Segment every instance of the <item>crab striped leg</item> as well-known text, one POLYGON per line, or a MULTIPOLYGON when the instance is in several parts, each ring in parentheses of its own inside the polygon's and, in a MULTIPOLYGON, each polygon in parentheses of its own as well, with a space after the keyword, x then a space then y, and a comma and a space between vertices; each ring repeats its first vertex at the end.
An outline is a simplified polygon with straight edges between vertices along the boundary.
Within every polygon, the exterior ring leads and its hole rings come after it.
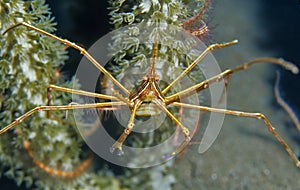
POLYGON ((173 102, 176 102, 181 98, 187 97, 209 87, 209 85, 213 83, 218 82, 230 76, 234 73, 239 71, 244 70, 253 65, 259 63, 267 63, 276 64, 281 66, 288 70, 290 70, 293 74, 297 74, 299 71, 297 67, 293 64, 282 59, 278 59, 269 57, 261 57, 263 58, 258 58, 251 61, 245 63, 232 69, 228 69, 219 74, 215 76, 205 80, 193 86, 174 94, 169 96, 165 98, 165 102, 167 106, 173 102))
POLYGON ((236 40, 231 41, 226 43, 217 44, 219 43, 213 44, 211 45, 206 48, 207 49, 203 51, 189 66, 174 80, 164 89, 162 90, 162 94, 164 94, 168 92, 175 83, 176 83, 183 77, 193 69, 207 54, 215 49, 219 49, 224 47, 238 43, 238 41, 236 40))
POLYGON ((39 111, 61 110, 83 109, 86 108, 102 108, 115 106, 119 106, 126 105, 126 103, 122 102, 106 102, 102 103, 84 104, 80 104, 72 105, 72 104, 60 106, 40 106, 36 107, 29 111, 24 114, 18 118, 13 122, 0 130, 0 134, 2 134, 13 127, 19 123, 20 123, 25 119, 35 113, 39 111))
POLYGON ((184 149, 189 143, 191 139, 189 129, 182 124, 166 107, 162 102, 157 99, 154 99, 153 102, 163 111, 180 127, 185 136, 185 140, 176 148, 176 150, 169 155, 166 156, 166 158, 172 157, 183 151, 184 149))
POLYGON ((221 113, 223 114, 232 115, 240 117, 246 117, 255 118, 263 121, 267 127, 268 129, 273 135, 281 144, 292 159, 297 167, 300 168, 300 162, 296 155, 284 140, 278 133, 267 118, 266 116, 261 113, 254 113, 239 111, 223 109, 209 107, 205 106, 201 106, 183 103, 175 102, 170 105, 177 106, 178 106, 186 108, 196 109, 209 112, 221 113))

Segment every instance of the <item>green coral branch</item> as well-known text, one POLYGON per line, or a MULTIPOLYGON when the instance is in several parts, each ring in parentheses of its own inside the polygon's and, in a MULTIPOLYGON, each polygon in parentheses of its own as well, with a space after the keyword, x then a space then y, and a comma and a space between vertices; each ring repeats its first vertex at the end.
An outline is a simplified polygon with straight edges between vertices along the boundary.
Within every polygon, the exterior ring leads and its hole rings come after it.
MULTIPOLYGON (((75 170, 77 166, 81 164, 85 156, 82 149, 83 141, 75 129, 65 122, 62 123, 58 120, 65 120, 65 112, 51 112, 51 118, 47 118, 45 112, 38 112, 31 117, 27 118, 12 130, 2 135, 0 139, 0 172, 15 181, 19 187, 22 184, 31 189, 76 189, 88 188, 93 189, 108 188, 119 189, 119 182, 114 177, 106 177, 88 170, 72 179, 67 179, 48 174, 35 164, 23 146, 24 141, 30 142, 33 153, 34 159, 41 161, 49 167, 60 170, 69 171, 75 170), (16 129, 21 130, 21 136, 16 131, 16 129)), ((11 31, 0 37, 1 50, 0 54, 1 58, 1 71, 0 90, 1 103, 0 124, 2 128, 7 125, 24 113, 37 106, 46 104, 47 98, 46 90, 49 84, 59 84, 61 86, 72 87, 74 80, 67 82, 63 82, 57 74, 67 58, 67 53, 64 49, 64 45, 49 38, 23 27, 19 27, 11 31)), ((0 3, 0 19, 1 33, 10 26, 20 22, 26 22, 46 31, 54 33, 56 24, 51 14, 50 9, 43 0, 22 1, 18 0, 7 1, 1 0, 0 3)), ((52 102, 56 105, 61 105, 68 104, 71 98, 71 94, 53 92, 52 102)))
MULTIPOLYGON (((48 174, 36 165, 23 147, 23 141, 29 141, 34 152, 34 157, 50 167, 68 171, 74 170, 87 156, 83 147, 83 142, 76 129, 71 125, 61 121, 65 120, 65 112, 51 112, 51 118, 47 118, 45 112, 38 112, 15 127, 21 130, 22 135, 18 135, 15 129, 0 136, 0 173, 14 180, 18 185, 25 184, 27 188, 44 189, 119 189, 126 188, 155 189, 160 188, 171 189, 176 180, 172 172, 172 161, 160 166, 147 169, 132 169, 122 168, 124 174, 117 176, 103 164, 96 166, 94 162, 86 171, 72 179, 61 178, 48 174), (103 168, 96 172, 94 168, 103 168)), ((46 89, 49 83, 71 88, 75 80, 65 82, 56 74, 68 57, 63 45, 56 41, 23 27, 19 27, 0 37, 0 65, 0 110, 0 126, 4 127, 29 110, 37 106, 46 104, 47 98, 46 89)), ((132 30, 136 29, 133 24, 149 22, 153 24, 164 23, 182 28, 182 23, 187 19, 197 14, 204 4, 204 0, 185 1, 175 0, 141 0, 137 1, 129 0, 111 0, 110 15, 112 24, 117 28, 128 25, 132 26, 132 30)), ((20 22, 26 22, 51 33, 55 32, 55 23, 49 7, 44 0, 21 1, 17 0, 0 0, 0 28, 1 32, 13 25, 20 22)), ((124 78, 123 72, 130 66, 135 65, 145 70, 149 67, 146 59, 151 57, 152 47, 140 45, 136 38, 122 38, 124 34, 119 34, 115 39, 124 39, 123 48, 119 48, 109 69, 119 79, 124 78)), ((179 49, 167 48, 159 54, 160 58, 181 67, 185 67, 187 63, 195 57, 196 52, 189 52, 184 45, 177 42, 179 49)), ((133 137, 133 142, 138 146, 153 144, 160 142, 168 135, 167 127, 162 129, 160 134, 151 136, 133 137)), ((69 93, 52 92, 53 105, 65 105, 69 103, 71 98, 69 93)), ((159 31, 163 41, 173 42, 172 36, 165 35, 164 31, 159 31)), ((112 51, 115 47, 117 43, 111 46, 112 51)), ((190 77, 198 80, 196 75, 190 77)), ((134 160, 139 163, 143 160, 134 160)))

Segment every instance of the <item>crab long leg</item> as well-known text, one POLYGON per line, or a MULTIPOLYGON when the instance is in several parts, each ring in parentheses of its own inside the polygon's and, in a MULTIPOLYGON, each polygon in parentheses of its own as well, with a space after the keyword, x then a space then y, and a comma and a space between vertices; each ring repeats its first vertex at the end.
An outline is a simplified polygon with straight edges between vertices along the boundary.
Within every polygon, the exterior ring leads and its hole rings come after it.
MULTIPOLYGON (((69 88, 62 87, 54 85, 49 85, 47 88, 47 106, 50 106, 50 102, 52 98, 51 94, 51 90, 55 90, 57 91, 70 93, 80 95, 96 98, 104 99, 109 100, 116 100, 120 101, 120 99, 114 96, 104 95, 105 94, 94 93, 86 91, 73 89, 69 88)), ((47 113, 47 118, 50 118, 50 114, 48 110, 47 113)))
POLYGON ((137 109, 139 108, 142 103, 142 101, 137 100, 135 103, 135 104, 132 111, 131 116, 128 123, 127 127, 118 139, 112 146, 110 150, 111 154, 112 153, 116 150, 119 152, 117 154, 120 156, 122 156, 124 153, 122 149, 122 145, 124 141, 125 141, 127 137, 131 132, 134 126, 134 121, 136 114, 137 109))
POLYGON ((47 88, 47 92, 48 92, 53 89, 53 90, 57 90, 58 91, 70 93, 80 95, 91 97, 100 98, 100 99, 113 100, 120 100, 120 99, 114 96, 107 95, 103 94, 89 92, 87 91, 79 90, 68 88, 58 86, 54 85, 49 85, 47 88))
POLYGON ((183 103, 175 102, 171 104, 171 105, 183 107, 188 108, 196 109, 204 111, 219 113, 237 116, 240 117, 246 117, 255 118, 261 120, 263 120, 268 129, 273 135, 281 144, 293 160, 296 166, 300 168, 300 162, 296 155, 284 140, 277 132, 268 119, 261 113, 254 113, 246 112, 231 110, 215 108, 205 106, 201 106, 183 103))
POLYGON ((4 133, 11 128, 17 124, 22 122, 25 119, 31 115, 39 111, 58 110, 68 110, 75 109, 94 108, 99 108, 115 106, 126 105, 124 102, 105 102, 103 103, 84 104, 72 105, 71 103, 70 105, 56 106, 40 106, 36 107, 24 114, 18 118, 13 122, 2 129, 0 130, 0 134, 4 133))
POLYGON ((165 102, 167 106, 168 105, 179 100, 181 98, 187 97, 193 94, 209 87, 209 85, 213 83, 218 82, 231 75, 236 72, 247 69, 250 66, 254 64, 261 63, 270 63, 279 65, 290 71, 295 74, 299 72, 298 68, 293 64, 289 62, 287 62, 281 59, 272 58, 268 57, 264 57, 256 59, 245 63, 232 69, 228 69, 218 75, 215 76, 205 80, 191 87, 174 94, 169 96, 165 98, 165 102))
POLYGON ((277 71, 277 78, 275 83, 274 90, 275 97, 278 103, 288 114, 292 120, 298 131, 300 132, 300 122, 296 114, 289 105, 285 102, 281 96, 279 88, 279 74, 277 71))
POLYGON ((189 143, 191 139, 189 129, 184 126, 174 115, 170 112, 162 102, 157 99, 154 99, 153 102, 169 116, 181 129, 185 136, 185 140, 176 148, 176 150, 166 157, 172 157, 181 152, 189 143))
POLYGON ((186 69, 174 80, 164 89, 162 90, 162 94, 164 94, 169 91, 171 87, 183 77, 195 67, 199 62, 200 61, 210 52, 215 49, 219 49, 230 45, 236 44, 238 41, 236 40, 231 41, 226 43, 217 44, 219 43, 213 44, 211 45, 206 48, 206 50, 201 53, 186 69))
POLYGON ((19 26, 23 26, 33 30, 37 32, 47 36, 56 40, 68 46, 78 50, 83 55, 97 68, 106 76, 112 80, 114 84, 118 86, 122 91, 128 95, 131 93, 118 81, 103 67, 83 48, 80 46, 68 40, 60 38, 52 34, 33 26, 27 23, 23 22, 12 26, 5 30, 2 34, 4 35, 9 31, 19 26))

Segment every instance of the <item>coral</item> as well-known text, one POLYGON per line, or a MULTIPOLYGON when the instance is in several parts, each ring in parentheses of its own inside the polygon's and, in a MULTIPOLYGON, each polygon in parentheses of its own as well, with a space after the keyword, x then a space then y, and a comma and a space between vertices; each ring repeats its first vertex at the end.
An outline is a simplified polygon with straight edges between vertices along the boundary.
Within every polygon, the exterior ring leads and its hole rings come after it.
MULTIPOLYGON (((25 184, 27 188, 50 189, 60 189, 91 188, 95 189, 104 187, 118 189, 118 181, 112 177, 101 177, 105 174, 97 174, 88 170, 77 176, 71 179, 67 179, 48 174, 35 164, 42 163, 49 168, 70 172, 75 170, 88 155, 84 154, 82 140, 76 131, 76 128, 65 122, 65 112, 51 112, 50 118, 47 118, 46 112, 39 112, 28 118, 18 125, 14 130, 1 135, 0 141, 0 169, 2 174, 16 181, 17 185, 25 184), (22 142, 29 142, 33 154, 31 158, 30 151, 26 151, 22 142)), ((22 27, 20 27, 0 37, 1 51, 1 78, 0 83, 1 105, 0 122, 2 127, 6 126, 21 115, 33 108, 40 105, 46 105, 47 99, 46 89, 49 84, 58 84, 65 87, 71 87, 74 81, 64 82, 61 77, 59 71, 64 62, 68 57, 63 44, 57 42, 35 32, 22 27)), ((49 8, 44 1, 37 0, 31 1, 20 1, 16 0, 10 1, 0 0, 1 29, 1 33, 10 26, 23 21, 49 32, 55 32, 55 24, 49 8)), ((70 100, 70 94, 56 92, 52 92, 52 104, 57 105, 69 104, 70 100)))
MULTIPOLYGON (((0 136, 0 170, 2 174, 13 180, 20 186, 21 184, 32 189, 120 189, 124 187, 132 189, 138 187, 142 189, 155 189, 160 188, 171 189, 176 180, 172 172, 173 160, 163 165, 145 169, 134 169, 122 168, 122 175, 117 175, 104 164, 92 163, 86 170, 75 173, 72 178, 57 176, 54 171, 47 172, 46 166, 52 170, 72 172, 89 158, 90 151, 84 147, 84 143, 72 122, 72 118, 65 119, 67 113, 60 111, 50 112, 50 118, 47 112, 39 112, 26 119, 12 130, 0 136), (30 143, 30 148, 24 146, 24 142, 30 143)), ((23 114, 36 106, 47 104, 47 95, 46 90, 49 84, 72 88, 72 84, 76 84, 76 79, 65 82, 59 71, 68 56, 63 44, 23 27, 17 27, 0 38, 1 50, 0 54, 1 58, 0 103, 1 108, 0 123, 2 128, 23 114)), ((177 29, 182 29, 183 22, 199 13, 204 5, 204 0, 189 1, 171 0, 164 1, 150 0, 133 1, 129 0, 110 1, 110 9, 111 23, 117 28, 138 23, 166 23, 173 26, 177 29)), ((55 32, 55 23, 49 8, 43 0, 22 1, 18 0, 7 1, 0 0, 0 27, 2 32, 9 27, 17 23, 26 22, 51 33, 55 32)), ((151 47, 144 47, 140 46, 133 52, 131 47, 137 47, 136 41, 128 39, 127 47, 115 53, 114 58, 109 68, 118 79, 122 79, 124 70, 134 64, 140 64, 144 69, 149 66, 143 62, 143 57, 151 57, 151 47)), ((169 62, 180 68, 185 68, 198 52, 188 51, 184 45, 177 49, 167 48, 160 58, 169 62)), ((164 137, 170 123, 165 123, 166 127, 155 137, 147 136, 146 140, 140 137, 133 137, 132 144, 138 146, 146 143, 141 141, 147 141, 150 145, 155 142, 160 142, 164 137)), ((52 91, 51 105, 65 105, 71 102, 71 94, 52 91)), ((192 71, 189 77, 197 82, 201 76, 192 71)), ((171 40, 172 36, 159 35, 165 41, 171 40)), ((123 38, 120 33, 116 38, 123 38)), ((175 66, 174 75, 178 72, 175 66)), ((114 50, 114 44, 111 48, 114 50)))

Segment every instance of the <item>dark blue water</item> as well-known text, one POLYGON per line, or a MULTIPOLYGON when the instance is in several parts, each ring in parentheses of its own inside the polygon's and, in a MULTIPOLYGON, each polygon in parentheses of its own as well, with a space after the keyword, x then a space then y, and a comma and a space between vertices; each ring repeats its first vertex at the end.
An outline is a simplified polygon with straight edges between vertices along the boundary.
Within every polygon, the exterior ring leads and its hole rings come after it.
MULTIPOLYGON (((260 11, 261 23, 265 26, 264 31, 266 31, 268 37, 262 45, 265 48, 274 52, 276 56, 284 58, 284 59, 292 62, 300 67, 300 46, 299 48, 300 40, 300 6, 299 1, 295 0, 288 0, 284 1, 280 0, 266 0, 261 3, 260 11)), ((293 75, 289 72, 281 69, 281 78, 280 76, 281 84, 281 94, 298 114, 300 114, 300 74, 296 75, 293 75)))

